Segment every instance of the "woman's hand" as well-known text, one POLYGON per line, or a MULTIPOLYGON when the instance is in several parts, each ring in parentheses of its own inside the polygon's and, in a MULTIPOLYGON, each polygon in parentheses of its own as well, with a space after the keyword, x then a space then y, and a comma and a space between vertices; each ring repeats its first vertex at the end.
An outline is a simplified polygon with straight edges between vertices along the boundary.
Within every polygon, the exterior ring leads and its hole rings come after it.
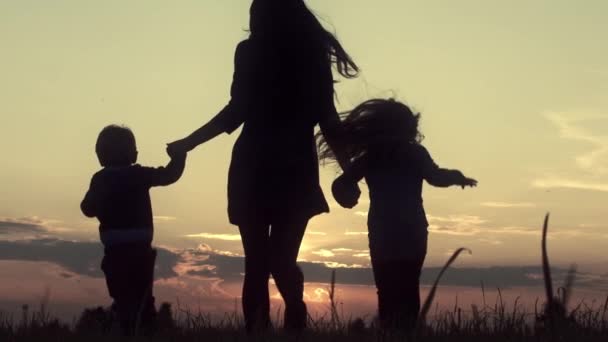
POLYGON ((181 139, 167 144, 167 152, 170 156, 179 155, 177 156, 186 154, 192 150, 193 148, 192 146, 187 139, 181 139))

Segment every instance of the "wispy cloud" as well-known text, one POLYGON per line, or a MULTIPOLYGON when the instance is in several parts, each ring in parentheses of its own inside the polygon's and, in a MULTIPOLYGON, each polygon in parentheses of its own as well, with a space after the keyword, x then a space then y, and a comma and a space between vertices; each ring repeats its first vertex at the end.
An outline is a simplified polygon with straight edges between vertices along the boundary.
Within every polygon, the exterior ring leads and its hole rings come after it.
POLYGON ((364 252, 362 253, 358 253, 351 255, 356 258, 361 258, 370 259, 370 253, 368 252, 364 252))
POLYGON ((16 219, 4 218, 0 220, 0 235, 5 234, 34 234, 45 233, 47 230, 41 221, 29 219, 16 219))
POLYGON ((494 245, 492 246, 502 245, 503 243, 503 242, 497 239, 480 238, 480 239, 476 240, 479 242, 485 244, 494 245))
POLYGON ((345 232, 344 235, 349 236, 353 236, 368 235, 368 232, 366 231, 348 231, 350 232, 345 232))
POLYGON ((549 121, 557 127, 561 138, 568 140, 583 142, 589 144, 591 148, 579 155, 575 159, 578 167, 593 173, 606 173, 608 169, 605 163, 608 152, 608 135, 603 135, 592 132, 589 128, 590 126, 595 127, 599 124, 608 125, 608 114, 590 113, 547 112, 543 114, 549 121))
POLYGON ((199 233, 197 234, 192 234, 186 235, 186 237, 193 238, 198 238, 215 240, 230 241, 240 241, 242 237, 238 234, 226 234, 204 233, 199 233))
POLYGON ((58 233, 70 231, 71 230, 62 226, 61 221, 52 219, 43 219, 36 216, 31 217, 13 218, 0 217, 0 235, 16 237, 48 237, 58 233))
POLYGON ((536 207, 536 204, 527 202, 514 202, 516 203, 508 202, 495 202, 489 201, 491 202, 483 202, 479 204, 482 206, 492 208, 532 208, 536 207))
POLYGON ((154 221, 158 221, 162 222, 173 221, 177 220, 177 218, 172 216, 155 216, 153 217, 154 221))
MULTIPOLYGON (((597 127, 608 127, 608 114, 589 112, 562 112, 548 111, 542 115, 557 128, 560 138, 572 142, 578 142, 584 151, 574 156, 574 165, 578 171, 575 177, 559 175, 555 172, 548 172, 543 176, 533 180, 531 185, 536 188, 548 189, 559 188, 579 190, 608 192, 608 182, 605 177, 608 173, 608 135, 604 131, 599 132, 597 127)), ((560 167, 560 172, 563 172, 563 167, 560 167)))
MULTIPOLYGON (((430 233, 458 236, 462 236, 477 237, 477 241, 486 244, 499 245, 503 243, 498 236, 505 236, 509 235, 514 236, 540 236, 541 232, 540 227, 510 226, 498 226, 493 224, 478 216, 464 215, 455 215, 444 217, 428 215, 430 224, 428 228, 430 233)), ((560 236, 575 237, 585 236, 601 238, 605 237, 600 232, 586 231, 579 229, 559 229, 552 232, 550 236, 562 235, 560 236)))
MULTIPOLYGON (((534 229, 525 227, 509 226, 498 227, 494 226, 486 220, 478 216, 470 215, 452 215, 444 217, 441 216, 427 215, 430 224, 428 229, 431 233, 440 234, 460 236, 470 236, 500 234, 525 235, 537 235, 541 233, 538 228, 534 229)), ((500 240, 492 239, 495 243, 500 240)), ((489 243, 490 240, 486 240, 485 243, 489 243)))
POLYGON ((608 183, 600 183, 569 179, 563 177, 549 176, 542 179, 537 179, 532 182, 532 186, 537 188, 546 189, 558 188, 593 191, 608 192, 608 183))
POLYGON ((354 250, 350 248, 333 248, 332 251, 335 252, 351 252, 354 250))
POLYGON ((430 215, 426 215, 429 222, 429 231, 436 233, 451 235, 462 235, 467 236, 474 235, 482 231, 481 226, 483 224, 487 221, 478 216, 470 215, 452 215, 445 217, 430 215))
POLYGON ((314 254, 324 258, 334 257, 335 255, 332 251, 324 249, 320 249, 322 250, 314 251, 311 253, 314 254))

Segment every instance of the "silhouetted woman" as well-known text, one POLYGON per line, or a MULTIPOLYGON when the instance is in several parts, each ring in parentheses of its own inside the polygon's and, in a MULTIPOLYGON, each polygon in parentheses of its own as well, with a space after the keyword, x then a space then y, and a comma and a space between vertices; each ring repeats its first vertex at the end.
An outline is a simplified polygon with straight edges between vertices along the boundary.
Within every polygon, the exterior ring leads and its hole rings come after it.
POLYGON ((248 331, 267 328, 270 324, 268 281, 271 273, 285 302, 284 328, 291 330, 301 330, 306 326, 307 313, 303 298, 303 275, 296 262, 301 242, 309 219, 318 214, 330 211, 319 184, 318 162, 313 129, 318 124, 342 165, 349 163, 347 155, 338 147, 339 118, 334 105, 332 64, 343 77, 350 78, 357 76, 358 68, 333 35, 325 30, 302 0, 254 0, 250 10, 250 37, 237 45, 235 56, 235 68, 229 104, 210 121, 187 137, 168 146, 175 151, 188 151, 224 132, 231 133, 244 123, 243 129, 233 149, 228 182, 228 210, 230 222, 239 226, 245 254, 245 278, 243 288, 243 309, 248 331))

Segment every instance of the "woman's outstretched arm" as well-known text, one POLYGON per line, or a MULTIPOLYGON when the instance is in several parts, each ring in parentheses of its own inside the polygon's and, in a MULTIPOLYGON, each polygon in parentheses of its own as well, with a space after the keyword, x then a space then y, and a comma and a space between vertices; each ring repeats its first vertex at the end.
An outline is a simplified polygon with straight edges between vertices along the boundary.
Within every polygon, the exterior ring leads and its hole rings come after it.
POLYGON ((232 84, 230 92, 232 98, 226 107, 207 123, 187 136, 187 137, 169 144, 167 148, 169 153, 182 153, 187 152, 225 132, 230 134, 240 126, 244 121, 244 110, 247 106, 247 101, 249 89, 250 77, 252 70, 251 59, 248 53, 248 41, 243 41, 237 46, 235 54, 235 64, 232 84))
POLYGON ((212 119, 201 127, 193 132, 191 134, 184 138, 168 144, 167 150, 171 154, 188 152, 200 145, 212 139, 225 132, 230 133, 240 125, 240 122, 234 129, 230 129, 235 125, 227 125, 231 121, 235 121, 232 117, 237 117, 238 113, 232 107, 229 103, 225 108, 212 119))

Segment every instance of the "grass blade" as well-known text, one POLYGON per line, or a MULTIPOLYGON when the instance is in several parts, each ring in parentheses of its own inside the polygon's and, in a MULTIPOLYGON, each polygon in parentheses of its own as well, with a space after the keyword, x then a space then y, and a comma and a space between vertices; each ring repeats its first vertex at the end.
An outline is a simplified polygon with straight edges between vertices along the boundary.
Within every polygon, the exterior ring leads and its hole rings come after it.
POLYGON ((471 250, 467 248, 460 248, 456 250, 446 263, 439 273, 421 309, 418 322, 419 326, 425 323, 426 317, 434 299, 437 288, 440 281, 442 277, 445 272, 452 264, 458 257, 461 253, 466 251, 470 254, 472 254, 471 250))

